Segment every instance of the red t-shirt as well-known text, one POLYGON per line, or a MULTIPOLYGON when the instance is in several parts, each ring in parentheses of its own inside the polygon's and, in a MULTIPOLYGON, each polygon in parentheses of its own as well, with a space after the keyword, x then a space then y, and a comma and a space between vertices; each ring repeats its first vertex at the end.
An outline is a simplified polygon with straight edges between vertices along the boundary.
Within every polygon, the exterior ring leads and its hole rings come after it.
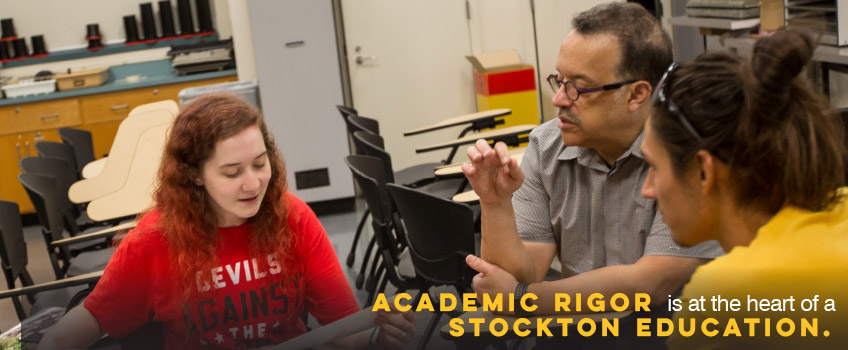
POLYGON ((123 338, 149 321, 162 322, 166 347, 170 349, 207 348, 211 347, 248 348, 277 344, 304 333, 306 329, 299 316, 304 307, 323 325, 360 311, 325 232, 315 215, 303 201, 290 194, 285 195, 290 209, 288 222, 295 235, 292 253, 298 263, 291 273, 282 273, 280 266, 272 256, 262 257, 249 257, 250 222, 237 227, 219 228, 220 244, 217 248, 219 262, 212 272, 212 282, 197 282, 195 288, 206 290, 198 299, 184 305, 176 284, 165 238, 156 229, 160 212, 154 211, 142 218, 137 228, 130 232, 117 249, 95 289, 84 301, 84 306, 97 320, 104 331, 114 338, 123 338), (265 259, 267 263, 263 264, 257 259, 265 259))

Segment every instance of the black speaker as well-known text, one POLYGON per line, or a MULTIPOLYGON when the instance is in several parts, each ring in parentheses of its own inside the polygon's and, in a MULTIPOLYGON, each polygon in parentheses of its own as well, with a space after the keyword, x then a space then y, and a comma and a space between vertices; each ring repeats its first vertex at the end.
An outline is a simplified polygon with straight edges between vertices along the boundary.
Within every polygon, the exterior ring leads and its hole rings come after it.
POLYGON ((31 37, 31 42, 33 50, 32 56, 46 56, 48 53, 45 44, 44 40, 43 35, 36 35, 31 37))
POLYGON ((88 24, 87 29, 86 40, 88 40, 88 45, 87 50, 97 50, 103 47, 99 30, 99 24, 88 24))
POLYGON ((129 15, 123 17, 124 26, 125 30, 126 38, 126 44, 132 44, 137 42, 140 40, 138 31, 138 27, 135 15, 129 15))
POLYGON ((17 37, 14 26, 12 18, 7 18, 0 20, 0 27, 2 30, 2 39, 6 39, 11 40, 17 37))
POLYGON ((13 40, 14 58, 24 58, 29 56, 29 54, 25 38, 18 38, 13 40))
POLYGON ((195 33, 194 28, 192 17, 191 5, 189 0, 177 0, 179 21, 180 21, 180 35, 191 35, 195 33))
POLYGON ((154 19, 152 3, 140 3, 141 18, 142 22, 142 29, 144 36, 144 41, 149 41, 158 39, 154 19))
POLYGON ((198 14, 198 24, 200 33, 215 32, 212 24, 212 18, 210 5, 209 0, 196 0, 196 6, 198 14))
POLYGON ((171 5, 169 0, 158 1, 160 19, 160 23, 162 31, 162 37, 167 38, 176 36, 172 13, 171 5))
POLYGON ((10 52, 9 46, 7 41, 0 41, 0 62, 8 60, 12 58, 12 56, 10 52))

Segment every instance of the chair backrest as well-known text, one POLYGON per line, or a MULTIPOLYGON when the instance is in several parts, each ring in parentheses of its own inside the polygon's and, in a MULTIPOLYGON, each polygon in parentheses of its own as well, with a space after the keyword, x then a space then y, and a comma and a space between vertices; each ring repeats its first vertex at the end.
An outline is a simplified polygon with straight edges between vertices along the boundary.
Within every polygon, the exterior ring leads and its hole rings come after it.
POLYGON ((349 131, 352 132, 361 131, 368 132, 379 135, 379 123, 377 120, 369 118, 356 115, 351 115, 345 118, 349 131))
POLYGON ((87 130, 65 127, 67 128, 59 128, 58 133, 63 142, 73 147, 76 160, 77 171, 81 172, 85 165, 95 160, 92 136, 91 132, 87 130))
POLYGON ((336 105, 336 107, 339 111, 341 114, 343 118, 345 118, 350 115, 358 115, 358 111, 355 108, 341 105, 336 105))
POLYGON ((64 229, 61 212, 62 207, 59 200, 57 182, 55 178, 49 176, 26 173, 18 174, 18 179, 25 189, 31 200, 35 208, 38 220, 44 230, 48 232, 52 235, 52 240, 62 239, 63 228, 64 229))
POLYGON ((49 141, 40 141, 35 143, 35 149, 41 157, 48 157, 61 159, 68 162, 71 166, 78 181, 80 177, 76 161, 76 157, 73 146, 59 142, 49 141))
POLYGON ((417 276, 435 284, 447 284, 468 287, 475 273, 465 264, 465 255, 475 253, 474 237, 475 233, 473 212, 467 205, 440 198, 424 192, 394 184, 387 184, 386 188, 404 224, 408 246, 417 276))
MULTIPOLYGON (((26 269, 28 261, 26 243, 24 239, 18 203, 6 201, 0 201, 0 263, 9 289, 16 287, 16 281, 20 278, 22 287, 33 284, 32 280, 26 269)), ((19 297, 13 297, 12 301, 19 319, 22 320, 27 316, 19 297)), ((30 302, 34 301, 30 297, 30 302)))
POLYGON ((20 167, 23 173, 27 173, 51 177, 56 180, 56 190, 60 200, 69 208, 73 205, 68 198, 67 194, 70 187, 76 180, 72 173, 75 171, 67 161, 61 159, 50 157, 26 157, 21 159, 20 163, 20 167))
POLYGON ((385 191, 385 185, 387 182, 383 162, 378 158, 368 156, 356 155, 350 155, 345 158, 345 162, 353 174, 356 182, 360 186, 364 198, 372 216, 372 220, 381 225, 390 225, 392 212, 393 208, 389 205, 388 196, 385 191))
POLYGON ((0 262, 2 263, 4 271, 8 268, 10 275, 7 275, 7 283, 10 277, 13 282, 23 272, 28 262, 26 243, 23 236, 22 223, 18 204, 14 202, 4 201, 0 200, 0 241, 0 262))
POLYGON ((69 266, 70 256, 69 248, 65 247, 61 248, 58 251, 50 247, 52 242, 64 238, 64 218, 62 205, 57 195, 57 183, 56 179, 48 176, 24 173, 18 175, 18 179, 25 189, 36 211, 36 215, 40 224, 50 258, 53 269, 57 279, 63 278, 69 266), (63 261, 64 265, 60 267, 59 260, 63 261))
POLYGON ((383 167, 386 174, 384 175, 388 182, 394 182, 394 174, 390 154, 385 151, 383 138, 379 135, 361 131, 357 131, 353 133, 354 141, 358 151, 367 156, 379 158, 383 163, 383 167))

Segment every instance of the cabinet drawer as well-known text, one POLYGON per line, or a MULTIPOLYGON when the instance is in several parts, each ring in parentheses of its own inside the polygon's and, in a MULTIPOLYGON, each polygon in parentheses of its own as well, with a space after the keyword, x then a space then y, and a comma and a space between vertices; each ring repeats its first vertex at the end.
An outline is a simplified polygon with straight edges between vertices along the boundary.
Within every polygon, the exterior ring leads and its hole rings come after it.
POLYGON ((158 89, 152 88, 143 88, 117 92, 86 96, 81 100, 81 108, 86 124, 102 122, 123 120, 133 108, 153 101, 158 100, 158 89))
POLYGON ((5 128, 0 135, 5 135, 22 133, 43 130, 56 129, 61 127, 76 126, 81 124, 79 104, 78 99, 63 99, 61 100, 49 101, 8 106, 4 108, 4 112, 0 114, 4 116, 3 124, 5 124, 5 128))

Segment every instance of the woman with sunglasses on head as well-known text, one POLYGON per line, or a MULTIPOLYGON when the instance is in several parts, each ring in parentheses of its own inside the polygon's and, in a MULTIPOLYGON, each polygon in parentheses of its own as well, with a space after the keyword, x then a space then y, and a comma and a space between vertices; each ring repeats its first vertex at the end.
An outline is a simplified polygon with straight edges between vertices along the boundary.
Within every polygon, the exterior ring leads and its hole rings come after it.
POLYGON ((655 109, 646 126, 646 137, 641 149, 651 167, 642 191, 645 197, 658 199, 658 207, 678 244, 689 246, 710 240, 718 240, 727 254, 699 268, 684 288, 669 343, 671 349, 728 348, 755 349, 844 347, 848 336, 848 245, 848 190, 845 186, 846 144, 842 122, 801 74, 816 47, 811 37, 795 31, 782 31, 756 42, 751 59, 743 59, 726 52, 706 52, 687 64, 672 65, 658 86, 654 96, 655 109), (729 304, 713 304, 712 297, 720 295, 722 299, 739 299, 738 311, 726 311, 729 304), (818 298, 817 311, 803 312, 801 300, 818 298), (802 318, 817 323, 817 336, 805 330, 802 318), (826 299, 832 299, 837 311, 826 311, 826 299), (691 307, 703 296, 705 301, 699 311, 691 307), (766 312, 762 305, 748 299, 768 299, 766 312), (791 336, 783 337, 790 328, 787 318, 794 324, 791 336), (789 306, 788 298, 794 298, 794 312, 789 306), (771 302, 780 298, 780 306, 771 302), (694 335, 680 334, 694 330, 694 335))
MULTIPOLYGON (((255 348, 278 344, 307 332, 300 316, 304 308, 323 325, 360 311, 327 236, 316 216, 304 202, 287 191, 285 166, 258 110, 235 95, 217 94, 198 98, 183 109, 174 122, 162 156, 153 208, 141 216, 138 226, 123 239, 94 290, 81 305, 69 311, 39 345, 41 349, 76 348, 88 347, 105 333, 116 339, 125 337, 147 324, 160 322, 167 349, 222 348, 255 348)), ((409 341, 415 330, 413 313, 380 312, 374 314, 378 328, 334 340, 335 345, 359 348, 384 348, 401 347, 409 341)))

